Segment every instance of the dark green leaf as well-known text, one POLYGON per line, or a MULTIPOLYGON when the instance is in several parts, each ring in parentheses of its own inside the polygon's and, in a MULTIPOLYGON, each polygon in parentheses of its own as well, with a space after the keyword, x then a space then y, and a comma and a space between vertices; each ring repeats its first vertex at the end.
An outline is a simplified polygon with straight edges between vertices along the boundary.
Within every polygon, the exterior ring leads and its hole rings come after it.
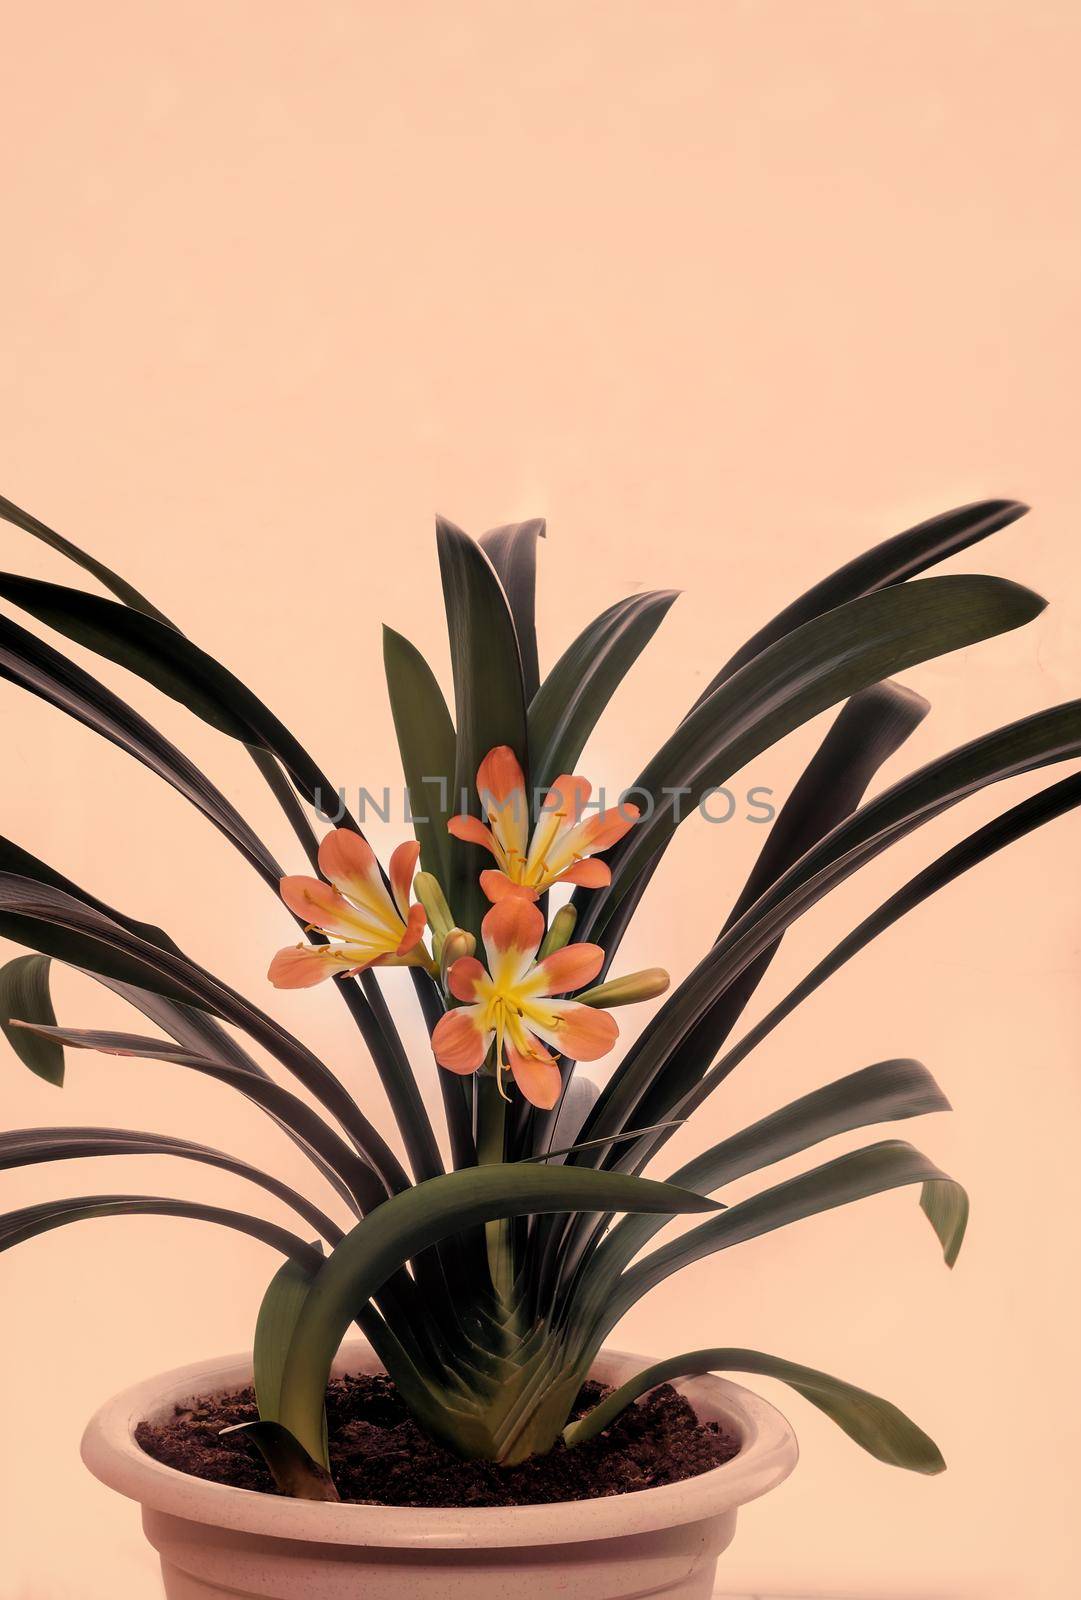
MULTIPOLYGON (((4 573, 0 577, 0 593, 53 629, 133 672, 218 729, 248 745, 261 746, 279 759, 309 803, 332 813, 337 804, 337 790, 285 726, 236 676, 171 626, 145 613, 83 591, 4 573)), ((49 651, 54 664, 62 663, 72 678, 99 686, 63 657, 49 651)), ((122 707, 143 728, 149 727, 128 708, 122 707)), ((103 691, 117 707, 124 704, 103 691)), ((33 641, 43 651, 47 649, 40 641, 33 641)))
POLYGON ((27 532, 89 573, 126 605, 168 624, 168 619, 137 590, 109 568, 37 519, 0 495, 0 517, 27 532))
POLYGON ((11 1018, 55 1026, 56 1020, 50 993, 50 957, 38 954, 27 954, 10 960, 0 971, 0 1027, 22 1063, 38 1076, 60 1088, 64 1080, 64 1054, 61 1046, 50 1040, 11 1025, 11 1018))
POLYGON ((637 786, 654 806, 610 854, 612 886, 594 893, 576 932, 583 939, 602 937, 606 918, 639 873, 670 840, 680 815, 686 816, 707 794, 784 735, 837 702, 908 667, 1018 627, 1038 614, 1046 603, 1032 592, 1004 579, 978 576, 924 579, 891 587, 845 604, 809 622, 769 647, 713 693, 685 720, 639 778, 637 786))
MULTIPOLYGON (((176 788, 225 834, 275 889, 283 871, 237 811, 195 765, 149 723, 92 676, 5 617, 0 617, 0 675, 14 681, 129 753, 176 788)), ((95 604, 110 607, 118 616, 133 619, 179 640, 178 633, 112 602, 95 600, 95 604)))
MULTIPOLYGON (((84 976, 93 978, 126 1001, 165 1032, 188 1053, 235 1067, 254 1076, 268 1078, 269 1074, 242 1048, 230 1032, 206 1011, 177 1003, 144 989, 85 971, 84 976)), ((359 1217, 360 1209, 352 1192, 330 1165, 288 1125, 278 1122, 283 1132, 300 1148, 347 1207, 359 1217)))
POLYGON ((0 1170, 64 1160, 129 1154, 175 1156, 212 1166, 249 1180, 291 1207, 333 1245, 341 1239, 341 1229, 295 1190, 252 1165, 213 1148, 170 1136, 115 1128, 73 1127, 49 1127, 14 1130, 0 1135, 0 1170))
MULTIPOLYGON (((930 710, 927 700, 901 685, 885 682, 860 692, 846 703, 777 816, 752 871, 720 934, 733 925, 781 874, 856 809, 881 766, 900 748, 930 710)), ((711 1010, 685 1040, 680 1050, 698 1061, 712 1058, 753 995, 779 947, 780 940, 761 955, 725 992, 724 1004, 711 1010)))
MULTIPOLYGON (((687 1114, 721 1083, 771 1031, 854 955, 926 899, 998 851, 1081 804, 1081 775, 1075 774, 1037 793, 969 835, 914 877, 848 935, 728 1053, 711 1070, 683 1106, 687 1114)), ((936 1216, 946 1217, 941 1195, 931 1198, 936 1216)))
POLYGON ((246 1214, 193 1202, 150 1196, 116 1195, 98 1195, 49 1201, 0 1215, 0 1252, 59 1227, 83 1220, 134 1214, 180 1217, 227 1226, 258 1240, 303 1263, 318 1260, 318 1254, 299 1237, 274 1224, 246 1214))
POLYGON ((907 580, 1018 520, 1030 509, 1017 501, 992 499, 966 505, 938 515, 883 542, 850 561, 797 599, 747 642, 711 682, 700 699, 704 699, 763 650, 808 621, 852 599, 907 580))
POLYGON ((34 1031, 68 1047, 186 1067, 239 1090, 250 1101, 270 1113, 278 1123, 292 1130, 305 1146, 315 1150, 347 1184, 354 1197, 364 1208, 380 1203, 386 1194, 369 1165, 307 1104, 267 1076, 256 1075, 243 1068, 176 1048, 172 1041, 112 1031, 35 1026, 34 1031))
POLYGON ((945 1470, 945 1462, 934 1442, 892 1403, 820 1371, 759 1352, 737 1348, 718 1348, 695 1351, 659 1362, 640 1373, 605 1398, 591 1411, 563 1431, 567 1446, 579 1445, 603 1432, 626 1407, 655 1386, 712 1372, 740 1372, 770 1377, 786 1383, 825 1414, 866 1451, 884 1463, 931 1476, 945 1470))
POLYGON ((16 937, 87 970, 161 992, 186 1004, 203 1005, 259 1042, 337 1117, 388 1190, 407 1186, 408 1180, 396 1157, 335 1076, 303 1044, 263 1012, 186 957, 154 947, 89 904, 48 885, 0 872, 0 932, 8 921, 27 925, 16 937), (48 938, 56 929, 77 935, 77 953, 62 952, 53 947, 59 941, 48 938), (145 978, 112 968, 133 964, 111 960, 118 953, 147 974, 145 978))
MULTIPOLYGON (((254 1337, 253 1378, 260 1420, 274 1422, 278 1419, 282 1375, 288 1350, 301 1310, 314 1280, 315 1270, 294 1260, 286 1260, 271 1279, 260 1306, 254 1337)), ((316 1242, 312 1248, 322 1254, 316 1242)))
POLYGON ((546 536, 546 525, 543 518, 497 527, 482 536, 478 542, 491 562, 507 596, 519 645, 526 703, 536 694, 539 682, 539 671, 535 616, 537 540, 546 536))
POLYGON ((633 1304, 675 1272, 706 1256, 814 1215, 906 1185, 954 1182, 916 1149, 904 1141, 888 1140, 848 1153, 742 1201, 653 1252, 625 1271, 613 1289, 599 1252, 586 1270, 587 1289, 573 1310, 576 1325, 590 1348, 597 1346, 633 1304))
POLYGON ((654 1017, 605 1089, 583 1137, 597 1137, 626 1125, 629 1117, 644 1114, 643 1095, 656 1083, 648 1102, 652 1115, 682 1115, 702 1097, 687 1100, 702 1082, 704 1062, 683 1060, 675 1052, 689 1030, 781 933, 832 889, 897 840, 985 785, 1044 765, 1081 755, 1081 702, 1069 702, 990 733, 928 764, 863 806, 790 867, 722 937, 654 1017))
MULTIPOLYGON (((528 779, 526 716, 519 647, 507 598, 490 561, 478 545, 455 526, 439 518, 437 525, 437 542, 447 618, 455 692, 456 754, 454 812, 463 808, 479 815, 475 784, 480 761, 496 746, 508 745, 517 756, 528 779)), ((479 872, 490 864, 479 847, 454 840, 452 880, 444 888, 461 926, 476 933, 487 904, 478 885, 479 872)))
POLYGON ((392 714, 409 795, 414 830, 421 845, 421 865, 444 886, 450 883, 452 840, 445 825, 456 807, 453 800, 456 756, 455 730, 442 692, 427 662, 408 640, 388 627, 383 627, 384 663, 392 714))
POLYGON ((652 637, 677 596, 679 591, 655 591, 623 599, 600 615, 572 643, 547 676, 530 705, 528 719, 530 755, 536 790, 545 791, 561 774, 573 771, 588 739, 617 688, 652 637))
MULTIPOLYGON (((740 1178, 788 1158, 839 1134, 886 1121, 901 1120, 949 1109, 949 1103, 926 1068, 913 1060, 892 1060, 876 1064, 839 1079, 804 1096, 708 1149, 670 1175, 668 1183, 709 1194, 740 1178)), ((633 1216, 622 1220, 598 1249, 595 1270, 613 1282, 663 1224, 654 1218, 633 1216)))

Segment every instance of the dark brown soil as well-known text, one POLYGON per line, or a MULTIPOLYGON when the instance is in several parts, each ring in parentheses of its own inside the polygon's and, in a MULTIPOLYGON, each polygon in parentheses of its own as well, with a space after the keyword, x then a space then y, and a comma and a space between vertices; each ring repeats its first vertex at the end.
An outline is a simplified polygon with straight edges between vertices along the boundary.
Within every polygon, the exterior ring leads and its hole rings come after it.
MULTIPOLYGON (((739 1442, 718 1423, 700 1423, 688 1401, 666 1384, 625 1410, 604 1436, 567 1451, 560 1442, 552 1451, 514 1466, 461 1460, 426 1436, 410 1416, 389 1378, 365 1375, 334 1380, 328 1392, 327 1409, 333 1477, 343 1502, 423 1507, 507 1506, 588 1499, 665 1485, 700 1474, 733 1458, 739 1442)), ((220 1429, 257 1418, 252 1388, 229 1396, 203 1398, 164 1423, 140 1423, 136 1436, 143 1449, 162 1463, 204 1479, 262 1492, 277 1492, 261 1458, 237 1437, 220 1438, 220 1429)), ((608 1391, 590 1381, 579 1394, 575 1416, 592 1406, 608 1391)))

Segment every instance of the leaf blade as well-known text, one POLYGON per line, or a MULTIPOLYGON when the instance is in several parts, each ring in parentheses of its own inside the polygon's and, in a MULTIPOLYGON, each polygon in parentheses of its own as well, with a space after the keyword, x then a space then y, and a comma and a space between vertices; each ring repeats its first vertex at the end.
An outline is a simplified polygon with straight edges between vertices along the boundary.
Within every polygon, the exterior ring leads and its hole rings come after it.
POLYGON ((770 745, 836 702, 910 667, 1023 625, 1045 608, 1043 598, 1009 580, 979 576, 930 578, 893 586, 847 603, 807 623, 768 648, 710 695, 679 727, 642 773, 634 787, 653 797, 653 808, 608 855, 613 877, 609 888, 593 892, 577 930, 579 938, 601 938, 607 918, 635 878, 668 843, 678 826, 678 799, 686 795, 686 811, 770 745))
POLYGON ((564 1429, 565 1444, 575 1446, 594 1438, 607 1427, 625 1407, 659 1384, 715 1372, 736 1372, 767 1376, 785 1383, 829 1417, 864 1450, 886 1464, 927 1475, 942 1473, 946 1464, 933 1440, 891 1402, 821 1371, 756 1351, 731 1346, 692 1351, 654 1364, 625 1383, 584 1416, 564 1429))
POLYGON ((539 670, 535 612, 537 541, 546 537, 546 521, 542 518, 497 527, 482 535, 478 543, 490 561, 505 591, 513 619, 521 657, 524 694, 527 705, 538 690, 539 670))
POLYGON ((451 814, 456 762, 456 737, 453 722, 438 682, 421 653, 404 636, 385 626, 383 632, 385 673, 399 750, 409 795, 413 827, 421 847, 421 865, 444 885, 449 884, 451 873, 451 839, 445 824, 451 814))
MULTIPOLYGON (((474 784, 481 761, 495 746, 508 745, 518 758, 529 785, 526 715, 520 652, 507 597, 492 565, 480 546, 454 525, 441 518, 437 520, 437 546, 447 618, 454 683, 456 734, 455 792, 452 803, 476 814, 480 811, 474 784)), ((484 852, 474 845, 455 840, 447 896, 461 926, 477 935, 486 904, 477 880, 486 863, 484 852)))
POLYGON ((561 774, 574 770, 588 739, 620 683, 651 640, 679 593, 673 590, 631 596, 610 607, 583 630, 556 663, 529 704, 528 729, 531 761, 536 789, 545 791, 561 774))
POLYGON ((52 958, 36 952, 13 958, 0 969, 0 1028, 23 1065, 39 1077, 57 1087, 62 1087, 64 1080, 64 1051, 57 1042, 12 1026, 11 1019, 16 1017, 55 1026, 56 1017, 51 998, 49 981, 52 958))

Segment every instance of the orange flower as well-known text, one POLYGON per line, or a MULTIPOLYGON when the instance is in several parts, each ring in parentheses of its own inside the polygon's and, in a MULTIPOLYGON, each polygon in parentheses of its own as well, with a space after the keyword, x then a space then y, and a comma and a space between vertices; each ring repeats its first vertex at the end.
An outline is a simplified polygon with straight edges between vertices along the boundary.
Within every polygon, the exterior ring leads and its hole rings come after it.
POLYGON ((559 776, 550 788, 531 838, 528 831, 529 809, 523 771, 509 746, 499 746, 490 751, 477 770, 477 790, 489 825, 470 815, 457 815, 447 822, 453 836, 480 846, 494 855, 498 867, 481 872, 480 884, 491 902, 513 895, 533 902, 554 883, 570 883, 589 888, 605 887, 611 880, 611 871, 603 862, 587 859, 615 845, 639 818, 640 810, 629 802, 582 819, 593 789, 585 778, 570 774, 559 776))
POLYGON ((389 873, 391 893, 385 887, 374 852, 364 839, 348 829, 337 829, 323 839, 318 854, 319 867, 329 882, 306 876, 286 876, 279 885, 283 901, 307 925, 338 941, 324 946, 300 945, 278 951, 271 964, 267 977, 278 988, 306 988, 340 973, 355 974, 375 965, 430 965, 429 955, 421 942, 427 922, 422 905, 410 903, 410 888, 420 849, 416 842, 403 843, 391 855, 389 873))
POLYGON ((444 1014, 433 1032, 432 1045, 438 1063, 449 1070, 467 1076, 482 1066, 494 1041, 497 1078, 502 1092, 504 1057, 522 1094, 533 1104, 546 1110, 556 1106, 562 1087, 558 1065, 545 1044, 572 1060, 593 1061, 610 1051, 618 1036, 618 1025, 608 1013, 560 996, 589 984, 603 965, 603 950, 594 944, 568 944, 538 962, 536 956, 544 935, 544 918, 539 909, 521 896, 507 895, 485 915, 481 931, 488 967, 472 955, 456 960, 448 969, 447 984, 452 996, 465 1003, 444 1014))

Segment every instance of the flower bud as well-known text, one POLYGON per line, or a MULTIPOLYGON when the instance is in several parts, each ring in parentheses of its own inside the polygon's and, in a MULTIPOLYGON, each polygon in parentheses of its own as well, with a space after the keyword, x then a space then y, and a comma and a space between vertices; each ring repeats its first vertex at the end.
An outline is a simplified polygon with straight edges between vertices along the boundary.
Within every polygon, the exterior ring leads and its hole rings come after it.
POLYGON ((431 873, 421 871, 415 876, 413 886, 416 897, 424 907, 432 934, 434 953, 439 960, 442 943, 454 927, 453 917, 439 882, 431 873))
POLYGON ((538 953, 538 959, 542 959, 567 945, 572 937, 577 920, 577 912, 573 905, 567 904, 558 911, 554 917, 538 953))
POLYGON ((609 1008, 651 999, 665 993, 670 985, 670 976, 664 969, 651 968, 608 981, 575 996, 576 1001, 587 1005, 609 1008))
POLYGON ((443 940, 440 956, 440 975, 445 989, 449 968, 458 959, 474 955, 476 948, 476 940, 473 934, 456 927, 451 929, 443 940))

